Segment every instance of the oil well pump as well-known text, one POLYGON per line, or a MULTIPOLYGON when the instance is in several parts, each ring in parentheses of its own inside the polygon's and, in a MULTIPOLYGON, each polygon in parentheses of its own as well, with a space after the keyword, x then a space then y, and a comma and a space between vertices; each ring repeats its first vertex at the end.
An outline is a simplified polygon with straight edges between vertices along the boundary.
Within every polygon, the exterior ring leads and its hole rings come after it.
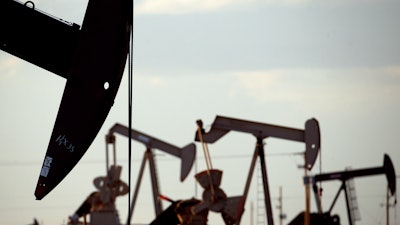
MULTIPOLYGON (((396 176, 393 164, 389 156, 385 153, 383 163, 382 167, 374 167, 361 169, 340 171, 328 173, 324 173, 309 177, 304 178, 305 183, 312 182, 318 213, 313 213, 311 217, 311 225, 340 225, 340 217, 337 215, 331 215, 334 206, 342 191, 344 191, 344 194, 348 216, 349 225, 354 225, 356 220, 354 210, 356 210, 352 207, 351 188, 348 186, 352 183, 350 181, 355 178, 369 176, 380 175, 382 174, 386 176, 388 184, 387 186, 391 196, 395 196, 396 190, 396 176), (341 181, 341 185, 328 211, 323 213, 319 191, 315 183, 320 182, 333 181, 337 180, 341 181)), ((288 225, 302 225, 303 223, 304 213, 300 213, 297 217, 292 220, 288 225)))
MULTIPOLYGON (((243 212, 243 206, 244 196, 228 196, 220 187, 223 171, 218 169, 213 169, 212 162, 207 145, 208 144, 201 140, 206 163, 206 170, 200 172, 195 175, 196 180, 204 190, 203 191, 201 200, 195 198, 173 201, 175 200, 169 200, 172 204, 154 220, 150 225, 168 225, 172 224, 189 225, 207 225, 209 211, 218 213, 221 215, 226 225, 234 225, 238 223, 239 219, 243 212)), ((198 121, 197 136, 202 140, 203 131, 202 128, 202 123, 198 121)))
MULTIPOLYGON (((305 143, 305 165, 306 169, 311 170, 314 164, 320 149, 320 133, 318 121, 315 119, 310 119, 306 121, 304 130, 274 125, 256 122, 221 116, 217 116, 212 124, 211 128, 207 133, 202 127, 202 120, 198 121, 200 132, 196 131, 195 140, 204 143, 213 143, 215 142, 231 131, 236 131, 251 134, 256 138, 256 147, 254 151, 253 156, 244 190, 240 207, 241 207, 240 211, 244 212, 244 207, 249 190, 257 159, 258 157, 260 161, 260 167, 262 174, 264 193, 265 208, 266 212, 268 225, 274 225, 268 180, 265 157, 263 140, 267 138, 277 138, 305 143)), ((240 224, 241 214, 234 222, 234 224, 240 224)), ((308 193, 307 186, 306 187, 306 193, 308 193)))
MULTIPOLYGON (((193 165, 196 155, 196 147, 194 143, 191 143, 181 148, 175 146, 159 139, 133 129, 130 129, 122 125, 117 123, 109 131, 109 133, 106 137, 107 146, 111 143, 115 149, 115 139, 114 132, 124 136, 129 137, 145 145, 146 148, 141 165, 136 185, 132 199, 130 216, 132 217, 139 191, 146 163, 148 160, 149 165, 153 195, 153 200, 156 216, 160 215, 163 210, 160 197, 160 191, 154 157, 153 149, 157 149, 180 159, 181 161, 180 180, 183 181, 189 173, 193 165)), ((128 222, 129 224, 132 218, 128 218, 128 222)))
POLYGON ((145 145, 146 149, 144 154, 131 204, 130 213, 131 217, 127 219, 129 225, 130 224, 135 206, 136 200, 138 196, 142 178, 147 160, 149 164, 153 196, 153 200, 156 216, 159 216, 163 210, 160 197, 160 190, 157 175, 153 151, 156 149, 179 158, 181 161, 180 180, 183 181, 189 173, 192 167, 196 153, 196 148, 194 143, 190 143, 184 147, 180 148, 142 132, 129 128, 117 123, 111 128, 106 136, 106 160, 107 176, 94 179, 94 184, 98 191, 92 193, 88 197, 70 218, 69 225, 82 224, 79 218, 83 217, 83 224, 86 225, 86 215, 90 215, 90 225, 100 225, 104 224, 115 225, 120 225, 118 214, 115 204, 116 197, 126 194, 128 191, 128 186, 119 179, 121 173, 122 167, 117 165, 116 156, 116 139, 115 134, 119 134, 133 139, 145 145), (109 153, 109 146, 112 146, 113 160, 110 166, 109 153))
POLYGON ((87 6, 82 26, 55 17, 36 9, 34 4, 31 0, 24 3, 12 0, 0 0, 0 49, 66 79, 66 83, 56 119, 39 175, 35 191, 36 200, 42 199, 58 185, 76 165, 86 152, 101 128, 113 104, 120 85, 128 55, 129 50, 133 16, 133 2, 125 0, 89 0, 87 6))

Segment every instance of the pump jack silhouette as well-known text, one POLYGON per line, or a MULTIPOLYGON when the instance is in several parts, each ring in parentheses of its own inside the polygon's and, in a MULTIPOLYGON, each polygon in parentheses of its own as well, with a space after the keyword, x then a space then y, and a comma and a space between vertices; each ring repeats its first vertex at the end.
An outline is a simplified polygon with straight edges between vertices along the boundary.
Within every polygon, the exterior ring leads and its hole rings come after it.
MULTIPOLYGON (((354 220, 352 217, 350 206, 350 197, 346 187, 348 180, 359 177, 378 175, 382 174, 386 175, 388 183, 388 189, 390 190, 390 194, 394 196, 396 192, 396 176, 393 164, 389 156, 385 153, 383 162, 383 166, 353 170, 349 170, 327 173, 320 174, 310 177, 305 177, 304 180, 305 183, 312 182, 314 192, 316 201, 318 208, 318 212, 311 215, 311 225, 329 225, 340 224, 340 218, 336 215, 331 216, 332 210, 341 192, 343 190, 345 194, 346 206, 348 215, 349 225, 354 225, 354 220), (326 212, 322 212, 321 201, 316 184, 318 182, 332 181, 334 180, 338 180, 342 182, 342 183, 328 211, 326 212)), ((288 224, 291 225, 298 225, 303 224, 302 221, 304 221, 304 212, 302 212, 288 224)))
POLYGON ((82 26, 62 20, 36 10, 33 2, 29 1, 24 4, 13 0, 0 0, 0 49, 60 76, 66 79, 66 85, 40 172, 35 191, 36 200, 40 200, 52 191, 67 175, 75 166, 86 152, 101 128, 113 104, 122 78, 129 50, 133 16, 133 1, 125 0, 89 0, 85 14, 82 26))
MULTIPOLYGON (((260 161, 263 182, 265 206, 268 224, 269 225, 274 225, 271 202, 266 166, 263 140, 270 137, 277 138, 305 143, 305 165, 308 170, 311 170, 314 164, 320 149, 320 133, 318 121, 315 119, 310 119, 306 121, 304 130, 261 123, 220 116, 217 116, 212 124, 211 128, 207 133, 202 128, 202 140, 206 143, 213 143, 231 131, 237 131, 252 134, 256 139, 256 147, 253 156, 243 194, 242 211, 244 211, 244 206, 249 190, 257 159, 258 157, 260 161)), ((200 141, 200 137, 196 131, 195 141, 200 141)), ((240 217, 236 220, 236 224, 240 224, 240 217)), ((203 123, 198 120, 199 125, 203 123)))

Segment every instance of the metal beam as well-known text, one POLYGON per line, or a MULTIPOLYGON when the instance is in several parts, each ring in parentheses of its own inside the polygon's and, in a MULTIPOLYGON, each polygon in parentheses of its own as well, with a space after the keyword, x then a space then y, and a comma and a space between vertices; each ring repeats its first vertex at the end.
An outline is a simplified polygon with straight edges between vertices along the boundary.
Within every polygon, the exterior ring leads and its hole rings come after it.
POLYGON ((194 143, 191 143, 181 148, 178 147, 156 138, 144 133, 138 131, 133 129, 129 130, 129 128, 120 124, 116 123, 112 128, 110 128, 108 136, 112 136, 114 133, 118 133, 127 137, 129 136, 129 131, 131 134, 131 138, 143 144, 150 149, 157 149, 172 155, 181 159, 181 174, 180 178, 182 182, 186 178, 190 171, 193 165, 195 159, 196 153, 196 147, 194 143))
MULTIPOLYGON (((202 134, 203 141, 207 143, 214 143, 225 135, 230 131, 237 131, 251 134, 258 138, 264 139, 265 138, 271 137, 294 141, 306 143, 306 167, 310 170, 313 166, 318 155, 320 147, 320 133, 318 121, 313 118, 306 121, 304 130, 293 128, 274 125, 226 117, 221 116, 217 116, 214 121, 209 131, 202 134)), ((195 140, 199 141, 198 133, 196 132, 195 140)))
POLYGON ((16 1, 10 0, 0 0, 0 49, 33 64, 65 78, 68 78, 73 57, 77 48, 80 31, 80 26, 74 23, 69 23, 63 20, 45 14, 35 9, 34 5, 26 4, 22 4, 16 1))
POLYGON ((384 156, 384 162, 382 167, 365 168, 365 169, 350 170, 342 171, 327 173, 319 174, 314 176, 314 181, 316 182, 334 180, 338 180, 345 181, 351 178, 359 177, 364 176, 370 176, 374 175, 385 174, 387 178, 389 187, 390 190, 392 195, 396 192, 396 177, 394 167, 392 162, 390 158, 386 153, 384 156))

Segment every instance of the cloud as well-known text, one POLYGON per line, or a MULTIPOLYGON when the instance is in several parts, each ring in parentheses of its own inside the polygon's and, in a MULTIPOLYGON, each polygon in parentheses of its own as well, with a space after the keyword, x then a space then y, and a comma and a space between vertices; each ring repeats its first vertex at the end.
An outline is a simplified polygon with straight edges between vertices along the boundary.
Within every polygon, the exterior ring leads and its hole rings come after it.
POLYGON ((236 82, 233 89, 237 95, 243 94, 261 104, 283 102, 300 107, 306 104, 314 108, 323 108, 329 110, 335 110, 336 107, 348 107, 357 108, 358 106, 374 110, 392 107, 399 107, 399 104, 395 104, 400 97, 400 66, 392 67, 370 68, 324 69, 284 69, 260 71, 249 71, 237 72, 230 74, 234 78, 236 82))
POLYGON ((301 7, 316 3, 323 5, 339 6, 358 5, 364 3, 376 3, 389 2, 393 0, 347 0, 327 1, 305 0, 249 0, 245 1, 239 0, 143 0, 135 3, 135 11, 136 15, 151 14, 158 14, 169 15, 210 12, 232 10, 243 10, 247 8, 256 8, 265 5, 285 6, 286 7, 301 7))
POLYGON ((263 4, 271 4, 294 5, 304 5, 312 0, 269 0, 265 1, 259 0, 250 0, 246 1, 236 0, 149 0, 145 0, 138 3, 135 7, 135 12, 138 14, 183 14, 203 12, 210 12, 223 10, 236 9, 242 9, 248 7, 256 7, 263 4))
POLYGON ((221 8, 231 4, 238 4, 234 1, 226 0, 177 0, 162 1, 164 0, 150 0, 141 2, 135 7, 135 11, 139 14, 184 14, 196 12, 213 11, 221 8))
POLYGON ((205 96, 212 96, 214 102, 220 101, 245 102, 251 105, 267 106, 277 104, 291 110, 308 111, 337 111, 339 107, 343 109, 352 108, 351 114, 358 114, 361 109, 374 111, 388 109, 392 109, 400 112, 400 75, 400 66, 390 66, 388 67, 321 68, 297 68, 287 69, 283 68, 266 70, 234 71, 229 71, 199 74, 195 76, 186 76, 177 74, 169 76, 150 74, 137 76, 137 85, 141 88, 156 88, 160 92, 167 90, 175 90, 179 96, 184 87, 194 93, 202 93, 197 98, 209 98, 205 96))
POLYGON ((147 87, 153 88, 156 87, 158 88, 163 87, 167 87, 169 84, 168 80, 166 78, 159 76, 154 75, 150 75, 148 76, 138 76, 134 79, 138 79, 138 82, 146 86, 147 87))
MULTIPOLYGON (((21 60, 15 57, 7 57, 9 56, 4 57, 0 55, 0 77, 4 77, 6 78, 14 76, 16 73, 17 75, 19 65, 21 60)), ((3 52, 2 54, 4 54, 3 52)))

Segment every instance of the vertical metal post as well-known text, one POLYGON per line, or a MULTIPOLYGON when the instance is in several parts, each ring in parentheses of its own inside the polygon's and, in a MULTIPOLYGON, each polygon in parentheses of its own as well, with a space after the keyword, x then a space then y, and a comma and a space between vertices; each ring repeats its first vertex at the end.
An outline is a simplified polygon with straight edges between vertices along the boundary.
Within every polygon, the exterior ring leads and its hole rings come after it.
POLYGON ((265 157, 263 143, 263 139, 259 138, 257 138, 257 145, 258 153, 260 160, 262 176, 263 181, 264 193, 264 197, 266 209, 268 225, 272 225, 274 224, 273 220, 273 216, 271 203, 269 187, 267 174, 266 167, 265 157))
POLYGON ((308 179, 305 182, 305 205, 306 203, 304 218, 304 225, 310 225, 310 177, 308 176, 307 169, 306 158, 306 154, 304 154, 304 163, 305 161, 304 168, 304 175, 305 179, 308 179))
POLYGON ((314 181, 312 185, 313 190, 316 203, 318 211, 318 214, 320 215, 324 214, 323 213, 322 205, 320 195, 320 190, 319 190, 317 185, 316 185, 314 181))
POLYGON ((283 205, 282 194, 282 188, 280 185, 279 190, 279 211, 280 225, 283 225, 283 207, 282 203, 283 205))
MULTIPOLYGON (((198 196, 198 183, 196 182, 194 182, 194 189, 195 193, 194 197, 197 198, 198 196)), ((198 164, 197 155, 196 153, 195 166, 195 173, 193 174, 197 174, 198 172, 198 164)))
POLYGON ((116 161, 116 143, 115 138, 114 136, 113 145, 113 165, 116 166, 117 166, 116 161))
POLYGON ((142 161, 141 166, 139 171, 139 175, 137 179, 137 181, 133 195, 132 200, 130 204, 130 208, 127 221, 128 221, 127 225, 131 224, 132 217, 139 191, 145 167, 147 159, 147 155, 145 151, 142 161))
POLYGON ((343 184, 342 186, 345 188, 343 188, 345 193, 346 206, 348 215, 349 225, 353 225, 353 220, 350 209, 349 194, 347 190, 345 182, 347 181, 343 181, 342 180, 343 184))
MULTIPOLYGON (((243 194, 243 204, 245 204, 248 194, 254 171, 257 160, 258 154, 257 146, 254 151, 252 160, 250 166, 249 172, 247 178, 246 184, 245 187, 243 194)), ((237 225, 240 225, 240 223, 242 215, 241 215, 237 222, 237 225)))
POLYGON ((389 222, 389 185, 387 186, 386 197, 386 225, 387 225, 391 224, 389 222))
POLYGON ((113 155, 114 159, 113 161, 113 165, 116 166, 116 140, 114 135, 112 134, 108 134, 105 136, 106 142, 106 174, 108 175, 110 165, 109 164, 109 146, 111 143, 113 150, 113 155))
POLYGON ((160 195, 159 191, 160 193, 158 182, 156 168, 154 159, 154 155, 151 150, 147 150, 146 152, 149 162, 152 187, 153 191, 153 199, 156 215, 157 216, 161 214, 162 210, 162 205, 159 197, 160 195))
POLYGON ((243 195, 244 197, 244 201, 246 201, 248 194, 251 182, 255 167, 257 161, 258 153, 257 148, 256 148, 253 155, 252 161, 250 165, 249 174, 248 172, 247 180, 244 191, 243 195))
POLYGON ((106 149, 105 153, 106 161, 106 174, 108 175, 109 162, 109 158, 108 156, 109 150, 108 145, 113 143, 110 143, 110 136, 107 135, 106 138, 106 149))

